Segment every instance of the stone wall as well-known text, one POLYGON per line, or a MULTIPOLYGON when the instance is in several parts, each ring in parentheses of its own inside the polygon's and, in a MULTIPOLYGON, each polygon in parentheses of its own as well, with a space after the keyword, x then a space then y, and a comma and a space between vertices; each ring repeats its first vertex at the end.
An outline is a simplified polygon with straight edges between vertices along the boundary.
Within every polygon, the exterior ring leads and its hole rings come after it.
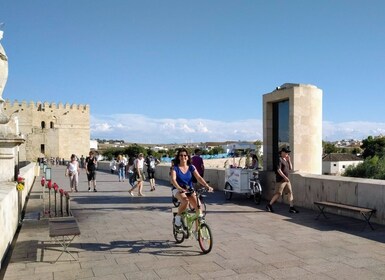
POLYGON ((34 182, 35 176, 39 175, 38 174, 38 170, 35 163, 32 163, 20 169, 20 176, 25 178, 25 187, 23 191, 21 191, 21 196, 20 198, 16 189, 16 182, 1 182, 0 185, 0 254, 0 261, 1 259, 0 268, 5 255, 9 248, 11 244, 17 229, 18 225, 18 219, 19 215, 18 211, 19 203, 19 197, 22 208, 24 207, 28 195, 34 182))
MULTIPOLYGON (((318 210, 313 201, 326 200, 336 202, 377 209, 377 213, 372 216, 372 222, 385 225, 385 180, 380 180, 324 175, 317 175, 302 173, 293 173, 289 175, 293 188, 295 205, 309 209, 318 210)), ((205 168, 205 178, 216 191, 223 191, 225 182, 225 168, 205 168)), ((274 193, 275 179, 275 173, 267 171, 260 171, 260 178, 263 191, 263 196, 265 200, 270 199, 274 193)), ((169 165, 161 164, 157 166, 155 177, 160 180, 169 181, 169 165)), ((343 212, 331 209, 326 209, 329 212, 356 218, 363 219, 359 214, 348 212, 343 212)), ((99 169, 103 169, 109 171, 109 162, 99 162, 99 169)), ((283 199, 287 199, 284 195, 283 199)))

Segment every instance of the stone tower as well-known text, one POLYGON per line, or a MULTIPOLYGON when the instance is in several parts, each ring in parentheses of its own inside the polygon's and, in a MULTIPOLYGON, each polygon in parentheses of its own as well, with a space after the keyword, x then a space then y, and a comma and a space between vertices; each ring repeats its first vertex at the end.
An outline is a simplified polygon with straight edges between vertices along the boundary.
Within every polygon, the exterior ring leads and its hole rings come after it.
POLYGON ((60 103, 59 104, 44 102, 30 102, 22 101, 20 104, 17 100, 12 103, 7 99, 4 103, 4 111, 7 115, 18 110, 17 116, 19 121, 19 129, 21 134, 25 137, 26 141, 20 148, 20 161, 28 160, 29 161, 35 161, 39 157, 69 159, 71 154, 75 154, 79 157, 88 155, 90 147, 90 110, 89 105, 64 104, 60 103))
POLYGON ((264 137, 263 141, 264 145, 264 166, 266 170, 274 170, 278 159, 278 150, 283 146, 288 146, 292 152, 291 156, 294 170, 298 170, 303 173, 322 174, 322 90, 313 85, 303 84, 293 84, 289 83, 283 85, 270 93, 263 95, 263 110, 264 114, 263 127, 264 137))

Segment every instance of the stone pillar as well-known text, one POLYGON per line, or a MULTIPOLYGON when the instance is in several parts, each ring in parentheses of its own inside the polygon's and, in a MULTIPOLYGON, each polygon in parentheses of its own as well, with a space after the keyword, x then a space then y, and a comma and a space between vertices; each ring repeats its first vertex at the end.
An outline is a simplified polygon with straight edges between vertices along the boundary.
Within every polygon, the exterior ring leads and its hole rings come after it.
MULTIPOLYGON (((8 117, 3 111, 3 106, 4 100, 2 97, 3 92, 8 76, 8 59, 4 50, 0 43, 0 171, 0 182, 9 181, 13 181, 15 178, 15 172, 17 169, 18 162, 17 147, 22 144, 25 140, 18 135, 18 126, 17 119, 12 115, 8 117)), ((0 39, 1 41, 4 32, 0 30, 0 39)))
POLYGON ((263 95, 263 147, 264 151, 263 156, 264 168, 267 172, 271 171, 267 184, 272 185, 275 178, 274 173, 278 155, 278 150, 283 147, 278 145, 283 143, 281 139, 277 139, 277 128, 275 127, 282 117, 285 117, 288 124, 288 136, 284 143, 292 150, 291 157, 293 165, 293 170, 303 173, 322 174, 322 90, 313 85, 301 84, 284 84, 272 92, 263 95), (288 108, 287 115, 281 116, 277 117, 278 104, 287 102, 288 108))

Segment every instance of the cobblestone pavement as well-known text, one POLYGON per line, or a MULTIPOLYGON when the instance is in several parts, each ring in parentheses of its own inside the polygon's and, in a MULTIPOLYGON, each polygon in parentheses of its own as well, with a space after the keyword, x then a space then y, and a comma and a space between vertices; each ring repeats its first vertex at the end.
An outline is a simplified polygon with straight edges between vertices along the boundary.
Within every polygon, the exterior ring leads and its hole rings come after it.
MULTIPOLYGON (((190 239, 176 245, 172 234, 171 193, 168 181, 158 181, 156 192, 150 192, 149 182, 145 183, 145 197, 131 197, 128 193, 128 182, 118 182, 118 176, 102 172, 97 173, 97 192, 87 192, 86 176, 82 170, 80 181, 79 193, 72 193, 71 203, 72 211, 78 222, 82 234, 73 241, 70 251, 78 260, 73 260, 70 255, 64 254, 56 264, 51 264, 60 253, 60 248, 51 242, 48 233, 48 219, 43 217, 38 220, 37 215, 43 208, 41 193, 40 177, 37 177, 27 205, 25 218, 10 257, 9 264, 3 268, 3 278, 8 280, 61 279, 264 279, 385 279, 385 227, 376 224, 374 232, 361 220, 331 215, 329 220, 322 219, 316 221, 317 212, 300 208, 300 214, 289 214, 287 205, 276 203, 276 213, 264 212, 265 203, 257 205, 243 195, 235 194, 230 201, 226 201, 222 191, 207 195, 207 220, 212 229, 214 238, 214 248, 208 255, 201 254, 198 244, 195 240, 190 239)), ((64 177, 64 166, 57 166, 52 169, 53 182, 68 190, 68 178, 64 177)))

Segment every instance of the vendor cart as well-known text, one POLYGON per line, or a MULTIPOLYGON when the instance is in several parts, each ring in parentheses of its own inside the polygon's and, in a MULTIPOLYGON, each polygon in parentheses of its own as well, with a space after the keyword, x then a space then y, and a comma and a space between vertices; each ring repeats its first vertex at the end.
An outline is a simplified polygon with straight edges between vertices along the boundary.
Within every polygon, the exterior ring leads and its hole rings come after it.
POLYGON ((226 200, 231 200, 233 193, 244 194, 248 197, 253 196, 256 204, 260 204, 262 196, 262 189, 259 181, 258 174, 258 170, 251 169, 233 168, 227 168, 225 171, 225 183, 224 192, 226 200))

